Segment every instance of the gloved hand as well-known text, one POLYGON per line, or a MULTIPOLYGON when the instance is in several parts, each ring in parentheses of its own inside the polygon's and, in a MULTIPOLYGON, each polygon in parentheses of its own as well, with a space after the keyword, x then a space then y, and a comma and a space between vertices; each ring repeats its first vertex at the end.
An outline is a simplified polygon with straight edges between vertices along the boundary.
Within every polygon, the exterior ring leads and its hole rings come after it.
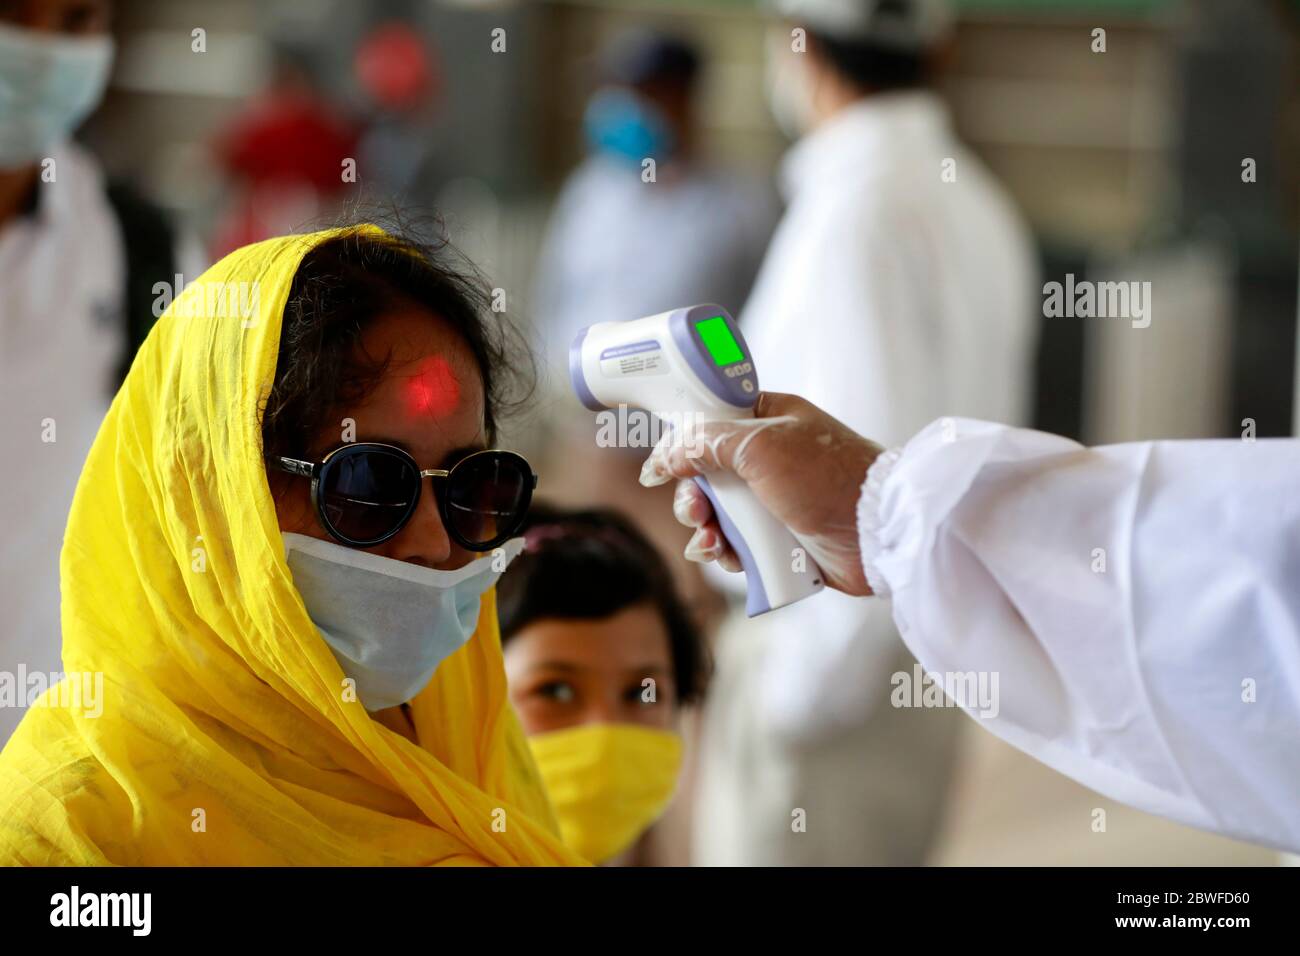
POLYGON ((678 521, 697 530, 685 550, 686 558, 702 563, 713 560, 729 571, 741 571, 740 562, 722 534, 709 501, 691 477, 729 469, 747 483, 763 506, 794 533, 823 572, 828 585, 851 595, 871 594, 863 571, 856 520, 856 507, 868 468, 883 449, 800 397, 763 391, 758 398, 753 419, 697 423, 684 435, 666 431, 645 463, 639 480, 644 486, 655 486, 679 478, 673 510, 678 521))

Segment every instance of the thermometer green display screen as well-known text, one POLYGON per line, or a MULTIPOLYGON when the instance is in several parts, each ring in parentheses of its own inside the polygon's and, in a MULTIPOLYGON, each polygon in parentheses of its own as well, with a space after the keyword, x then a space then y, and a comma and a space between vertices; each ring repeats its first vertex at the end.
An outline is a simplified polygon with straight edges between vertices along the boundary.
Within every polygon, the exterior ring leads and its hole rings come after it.
POLYGON ((702 341, 717 366, 724 366, 741 360, 745 356, 722 315, 701 321, 695 325, 702 341))

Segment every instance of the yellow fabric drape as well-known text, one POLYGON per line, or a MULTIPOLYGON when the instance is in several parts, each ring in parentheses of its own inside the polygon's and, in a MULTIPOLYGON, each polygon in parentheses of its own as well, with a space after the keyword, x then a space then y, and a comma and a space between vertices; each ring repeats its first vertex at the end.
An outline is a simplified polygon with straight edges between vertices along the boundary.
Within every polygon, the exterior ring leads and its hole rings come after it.
POLYGON ((494 594, 485 595, 475 636, 439 668, 430 684, 411 704, 419 746, 379 724, 343 693, 343 673, 310 619, 291 579, 261 454, 259 414, 274 378, 282 316, 293 276, 306 252, 342 230, 268 240, 233 252, 178 296, 144 344, 93 445, 75 494, 61 558, 63 653, 68 679, 31 709, 0 756, 0 863, 172 865, 570 864, 582 862, 564 846, 521 729, 507 699, 494 594), (74 677, 89 691, 102 673, 102 701, 68 692, 74 677))

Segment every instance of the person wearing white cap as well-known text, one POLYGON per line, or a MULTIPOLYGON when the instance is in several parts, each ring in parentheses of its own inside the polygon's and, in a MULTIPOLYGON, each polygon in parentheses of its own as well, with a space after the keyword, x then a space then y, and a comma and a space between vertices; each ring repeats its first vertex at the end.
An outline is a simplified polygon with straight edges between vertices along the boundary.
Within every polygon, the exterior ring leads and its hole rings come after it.
MULTIPOLYGON (((955 138, 944 103, 929 87, 952 26, 948 6, 938 0, 776 0, 768 53, 768 94, 778 125, 797 139, 779 173, 788 204, 740 321, 767 388, 804 395, 860 432, 897 444, 940 415, 961 415, 1017 423, 1027 418, 1035 324, 1036 269, 1030 235, 989 171, 955 138)), ((706 715, 693 852, 701 864, 917 864, 926 858, 941 816, 960 726, 951 711, 902 711, 888 706, 891 675, 913 668, 885 605, 830 593, 725 631, 718 652, 718 672, 706 715), (806 828, 792 825, 792 812, 806 810, 806 828)))

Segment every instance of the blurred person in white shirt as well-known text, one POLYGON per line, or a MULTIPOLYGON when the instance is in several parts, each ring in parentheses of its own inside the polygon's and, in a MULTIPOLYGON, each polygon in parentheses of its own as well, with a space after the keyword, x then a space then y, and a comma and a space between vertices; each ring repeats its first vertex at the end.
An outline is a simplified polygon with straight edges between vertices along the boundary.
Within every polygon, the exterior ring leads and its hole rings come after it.
MULTIPOLYGON (((178 257, 175 234, 161 211, 129 187, 108 181, 97 160, 70 136, 104 96, 114 56, 111 0, 0 0, 0 409, 0 447, 6 448, 6 491, 0 498, 0 521, 6 529, 0 552, 0 747, 24 715, 28 700, 61 674, 59 557, 65 521, 82 463, 124 370, 153 321, 154 282, 174 283, 178 257)), ((194 249, 185 249, 185 264, 199 260, 194 249)))
MULTIPOLYGON (((768 48, 768 92, 775 117, 797 140, 779 169, 787 206, 741 320, 765 387, 804 395, 860 432, 900 442, 940 415, 968 415, 1021 424, 1029 412, 1036 270, 1030 236, 1001 187, 954 135, 947 108, 929 86, 949 33, 950 14, 943 0, 779 0, 768 48)), ((957 722, 952 714, 890 708, 891 675, 913 667, 885 606, 829 593, 755 620, 727 626, 718 655, 718 675, 706 714, 702 777, 694 830, 697 863, 913 864, 923 862, 939 821, 955 754, 957 722), (791 829, 791 813, 798 807, 807 812, 806 833, 791 829)))

